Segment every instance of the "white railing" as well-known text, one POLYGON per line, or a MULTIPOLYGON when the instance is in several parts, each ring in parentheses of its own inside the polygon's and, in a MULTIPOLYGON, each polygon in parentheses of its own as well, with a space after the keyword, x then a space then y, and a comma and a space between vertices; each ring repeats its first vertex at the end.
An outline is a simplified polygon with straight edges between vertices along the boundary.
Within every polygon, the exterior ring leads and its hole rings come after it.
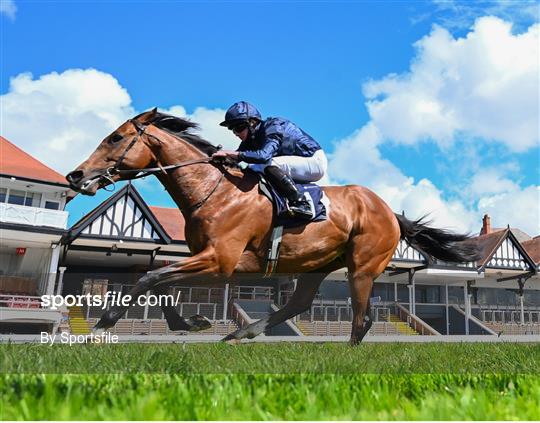
POLYGON ((272 300, 274 296, 274 287, 242 286, 235 286, 231 291, 231 299, 239 299, 262 300, 272 300))
POLYGON ((426 323, 422 320, 416 316, 411 314, 408 310, 399 303, 395 303, 397 313, 401 321, 406 321, 409 326, 417 332, 422 335, 440 335, 440 333, 431 327, 426 323))
MULTIPOLYGON (((485 322, 502 323, 521 324, 521 310, 513 308, 515 309, 480 309, 480 316, 481 320, 485 322)), ((524 316, 524 323, 540 323, 540 310, 530 310, 524 309, 523 318, 524 316)))
POLYGON ((41 298, 37 296, 30 296, 8 295, 0 295, 0 307, 14 308, 21 309, 41 309, 41 298))
POLYGON ((178 290, 181 292, 181 298, 183 302, 190 303, 200 302, 211 303, 219 301, 222 302, 223 298, 224 288, 207 288, 195 286, 178 286, 173 288, 173 294, 176 299, 178 290))
POLYGON ((22 224, 37 226, 48 226, 63 229, 67 229, 68 212, 34 207, 17 205, 6 203, 0 203, 0 222, 22 224))
MULTIPOLYGON (((215 303, 206 303, 184 302, 175 306, 178 313, 181 316, 192 314, 197 314, 202 315, 211 320, 219 320, 223 314, 219 304, 215 303)), ((121 319, 150 320, 153 319, 148 317, 151 308, 152 311, 159 310, 159 315, 158 319, 165 319, 159 305, 154 306, 145 305, 144 307, 140 306, 129 308, 125 316, 121 319)), ((97 307, 84 307, 84 313, 87 320, 100 317, 105 311, 102 307, 95 306, 97 307)), ((156 318, 156 314, 152 313, 154 319, 156 318)))
POLYGON ((245 327, 254 322, 254 319, 251 319, 247 313, 237 304, 233 300, 230 305, 230 310, 229 310, 232 320, 236 322, 237 326, 241 328, 245 327))
POLYGON ((488 322, 484 322, 486 326, 490 328, 493 331, 498 334, 511 335, 540 335, 540 324, 536 323, 524 323, 526 324, 514 323, 488 322))
MULTIPOLYGON (((322 321, 314 321, 312 322, 301 322, 299 327, 304 329, 306 331, 305 335, 320 336, 347 336, 351 334, 352 323, 342 321, 338 322, 322 321)), ((389 336, 387 335, 398 336, 414 336, 407 333, 402 333, 396 323, 392 322, 374 322, 367 335, 389 336)))
POLYGON ((185 308, 190 309, 192 313, 194 309, 196 314, 201 315, 201 314, 211 320, 217 320, 217 303, 190 303, 184 302, 186 303, 181 303, 176 307, 181 317, 185 314, 185 308), (204 312, 200 312, 202 307, 208 309, 204 312), (211 309, 210 314, 208 311, 211 309))
MULTIPOLYGON (((346 301, 332 300, 331 304, 317 305, 312 305, 308 313, 302 313, 301 319, 309 317, 310 322, 317 321, 323 321, 352 322, 353 314, 352 306, 346 301)), ((374 322, 387 322, 391 313, 389 306, 383 305, 371 306, 370 315, 374 322)))
MULTIPOLYGON (((120 319, 114 327, 108 329, 111 333, 119 335, 177 335, 182 336, 188 332, 184 330, 178 331, 171 331, 168 327, 167 323, 165 319, 120 319)), ((196 334, 203 335, 225 335, 239 328, 233 320, 212 320, 212 327, 196 334)), ((88 319, 88 323, 90 327, 94 326, 99 319, 88 319)))

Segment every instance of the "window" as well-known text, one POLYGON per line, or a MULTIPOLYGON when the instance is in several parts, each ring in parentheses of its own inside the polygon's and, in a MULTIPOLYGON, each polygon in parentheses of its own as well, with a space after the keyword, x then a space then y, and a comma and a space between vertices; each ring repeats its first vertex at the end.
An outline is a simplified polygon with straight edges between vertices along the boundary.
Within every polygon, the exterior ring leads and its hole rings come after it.
POLYGON ((41 197, 42 197, 40 193, 27 192, 20 190, 9 189, 8 203, 18 205, 22 205, 36 207, 40 207, 41 197))
POLYGON ((27 194, 23 191, 16 190, 12 190, 10 189, 9 197, 8 199, 8 203, 18 205, 24 205, 25 199, 25 194, 27 194))
POLYGON ((440 286, 436 286, 416 285, 415 294, 415 299, 417 303, 426 303, 433 304, 440 303, 441 299, 440 286))
POLYGON ((1 188, 0 186, 0 202, 4 203, 6 201, 7 193, 7 189, 5 188, 1 188))
POLYGON ((58 210, 59 208, 59 204, 58 202, 50 201, 46 201, 45 204, 45 208, 47 209, 54 210, 58 210))
POLYGON ((25 204, 26 206, 39 207, 41 202, 41 194, 37 193, 28 192, 26 193, 25 204))

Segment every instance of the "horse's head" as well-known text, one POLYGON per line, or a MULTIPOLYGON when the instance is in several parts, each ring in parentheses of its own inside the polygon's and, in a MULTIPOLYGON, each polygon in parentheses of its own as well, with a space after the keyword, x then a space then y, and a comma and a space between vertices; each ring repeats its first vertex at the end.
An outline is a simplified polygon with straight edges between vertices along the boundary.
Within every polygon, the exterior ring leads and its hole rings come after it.
POLYGON ((94 195, 97 190, 119 180, 129 178, 120 174, 117 170, 134 169, 144 169, 155 163, 156 158, 150 144, 149 138, 145 133, 146 127, 152 123, 158 113, 156 109, 153 109, 125 122, 113 132, 103 139, 95 151, 81 164, 74 170, 65 176, 73 190, 86 195, 94 195))

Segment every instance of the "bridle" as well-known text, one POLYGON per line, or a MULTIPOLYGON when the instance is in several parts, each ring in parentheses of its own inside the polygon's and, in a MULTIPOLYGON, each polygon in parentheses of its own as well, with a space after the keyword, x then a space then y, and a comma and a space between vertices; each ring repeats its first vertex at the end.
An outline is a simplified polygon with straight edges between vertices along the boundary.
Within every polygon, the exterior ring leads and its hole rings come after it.
MULTIPOLYGON (((137 133, 132 139, 113 166, 107 168, 103 174, 96 178, 94 183, 98 182, 104 179, 112 185, 112 189, 107 191, 113 191, 115 188, 115 182, 112 178, 117 175, 135 175, 130 180, 141 178, 159 173, 163 173, 167 174, 167 170, 171 170, 196 164, 209 163, 212 161, 212 157, 206 157, 199 159, 188 160, 176 164, 152 168, 132 169, 119 169, 126 156, 143 134, 152 137, 161 142, 158 138, 145 132, 149 125, 144 125, 134 119, 127 120, 136 127, 137 133)), ((217 189, 224 177, 223 171, 220 177, 213 189, 200 201, 190 207, 188 211, 193 211, 201 207, 217 189)), ((223 148, 218 144, 217 149, 223 148)))
MULTIPOLYGON (((128 120, 128 122, 132 123, 136 129, 137 133, 130 142, 114 165, 106 169, 105 174, 106 176, 111 177, 118 174, 123 175, 135 174, 136 176, 130 179, 136 179, 161 172, 200 163, 208 163, 212 161, 212 157, 207 157, 199 159, 195 159, 182 162, 175 164, 162 167, 135 169, 120 169, 120 167, 127 154, 135 144, 140 137, 144 134, 156 139, 160 142, 161 141, 154 136, 145 132, 149 125, 144 125, 133 119, 128 120)), ((222 146, 218 145, 216 150, 220 150, 222 146)))

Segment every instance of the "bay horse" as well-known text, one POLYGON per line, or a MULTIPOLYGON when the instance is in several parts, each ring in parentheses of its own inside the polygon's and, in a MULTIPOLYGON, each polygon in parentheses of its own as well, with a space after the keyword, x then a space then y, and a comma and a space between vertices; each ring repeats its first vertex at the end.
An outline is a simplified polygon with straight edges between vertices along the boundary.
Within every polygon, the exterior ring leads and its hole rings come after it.
MULTIPOLYGON (((185 239, 193 256, 179 262, 149 272, 139 280, 129 293, 134 303, 138 297, 150 290, 157 294, 164 294, 171 285, 199 280, 226 281, 234 274, 262 274, 274 217, 273 206, 267 197, 258 193, 258 176, 212 160, 211 155, 219 149, 194 133, 195 123, 159 112, 153 109, 128 120, 103 140, 89 158, 66 176, 72 189, 84 195, 94 195, 98 189, 123 179, 133 179, 141 171, 148 169, 158 178, 180 209, 185 219, 185 239)), ((455 234, 431 227, 419 220, 414 222, 392 212, 385 202, 369 189, 355 185, 322 187, 331 202, 328 219, 284 230, 277 270, 280 274, 299 274, 296 290, 283 308, 256 322, 229 334, 224 340, 237 342, 243 338, 251 338, 309 308, 321 283, 328 274, 347 266, 353 316, 350 342, 353 346, 361 341, 372 325, 369 300, 374 280, 386 269, 401 239, 406 239, 412 246, 437 259, 454 262, 470 262, 477 258, 476 247, 470 243, 467 235, 455 234)), ((170 329, 195 331, 209 328, 210 322, 200 315, 185 319, 171 306, 163 306, 163 311, 170 329)), ((114 307, 105 312, 94 329, 112 328, 129 307, 114 307)))

